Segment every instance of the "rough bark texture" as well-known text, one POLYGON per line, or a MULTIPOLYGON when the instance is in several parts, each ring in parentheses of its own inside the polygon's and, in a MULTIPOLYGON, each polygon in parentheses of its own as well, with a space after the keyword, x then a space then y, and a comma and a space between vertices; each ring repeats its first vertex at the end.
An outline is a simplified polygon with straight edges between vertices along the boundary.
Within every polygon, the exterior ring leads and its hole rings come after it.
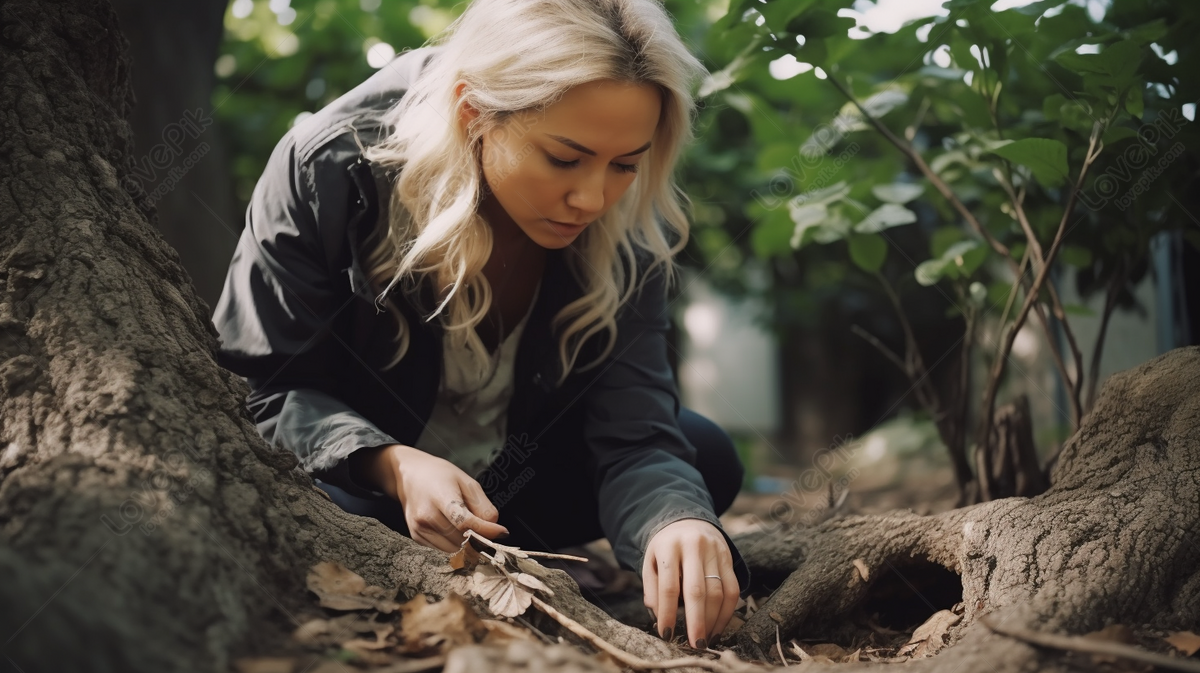
MULTIPOLYGON (((126 43, 108 2, 11 0, 0 4, 0 387, 0 634, 0 668, 24 671, 226 671, 231 657, 291 631, 297 609, 314 603, 304 588, 307 569, 319 560, 338 560, 377 586, 399 587, 404 594, 444 595, 444 553, 417 545, 374 521, 345 514, 314 488, 291 454, 264 444, 242 404, 248 390, 243 380, 215 365, 216 332, 174 252, 121 186, 134 151, 128 117, 132 101, 126 43)), ((647 657, 665 656, 667 644, 613 621, 582 598, 562 571, 551 572, 556 606, 611 641, 647 657)))
POLYGON ((1000 623, 1065 634, 1086 633, 1114 623, 1163 629, 1195 630, 1200 622, 1200 438, 1200 346, 1169 353, 1110 379, 1097 405, 1062 451, 1048 492, 1032 498, 1009 498, 927 517, 904 512, 837 519, 812 529, 791 531, 775 536, 748 536, 737 541, 753 571, 758 567, 778 572, 789 554, 802 562, 738 634, 741 646, 753 653, 756 643, 775 643, 777 623, 785 637, 823 633, 833 638, 851 636, 851 617, 865 606, 879 607, 898 583, 917 590, 909 605, 926 605, 925 615, 963 601, 966 615, 950 634, 957 645, 914 667, 922 671, 1059 669, 1059 657, 990 633, 977 619, 989 613, 1000 623), (868 582, 862 581, 852 561, 862 559, 870 570, 868 582))

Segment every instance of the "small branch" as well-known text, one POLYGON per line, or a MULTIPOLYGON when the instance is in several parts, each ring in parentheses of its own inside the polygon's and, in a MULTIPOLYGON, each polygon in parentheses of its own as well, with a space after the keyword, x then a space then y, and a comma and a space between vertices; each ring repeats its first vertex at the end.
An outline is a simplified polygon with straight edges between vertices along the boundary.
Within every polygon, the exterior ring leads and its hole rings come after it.
POLYGON ((780 633, 780 629, 778 624, 776 624, 775 627, 777 639, 777 649, 779 657, 781 661, 785 667, 790 667, 790 665, 787 661, 784 655, 781 644, 780 633))
POLYGON ((978 620, 995 633, 1041 647, 1092 654, 1113 656, 1154 666, 1190 673, 1200 673, 1200 663, 1179 658, 1147 651, 1139 648, 1121 643, 1096 640, 1078 636, 1067 636, 1052 634, 1045 634, 1018 627, 1002 626, 992 621, 988 615, 978 620))
POLYGON ((1107 329, 1112 315, 1115 309, 1116 301, 1121 289, 1125 284, 1127 276, 1126 266, 1124 259, 1120 259, 1108 284, 1102 316, 1089 370, 1089 386, 1086 401, 1086 410, 1090 411, 1095 403, 1095 399, 1098 388, 1103 349, 1106 338, 1107 329))
MULTIPOLYGON (((1035 308, 1060 375, 1071 392, 1068 398, 1072 413, 1072 428, 1078 428, 1082 417, 1081 397, 1083 369, 1083 357, 1068 321, 1059 296, 1053 284, 1049 282, 1046 287, 1049 296, 1052 313, 1061 326, 1076 366, 1076 373, 1073 380, 1068 374, 1063 356, 1052 331, 1050 323, 1041 307, 1035 308)), ((1019 195, 1011 183, 1011 175, 994 168, 994 175, 1008 196, 1016 217, 1027 240, 1026 258, 1032 260, 1035 273, 1039 273, 1046 262, 1041 245, 1029 221, 1023 205, 1025 191, 1023 186, 1019 195)))
POLYGON ((856 324, 851 326, 851 332, 861 337, 886 357, 911 379, 912 377, 904 360, 876 337, 858 325, 856 324))
POLYGON ((520 558, 526 558, 530 556, 571 560, 583 562, 589 562, 587 558, 578 556, 545 552, 527 550, 523 550, 518 547, 509 546, 496 543, 484 537, 469 528, 464 534, 464 536, 470 536, 491 547, 496 550, 500 550, 520 558))
POLYGON ((647 660, 627 652, 611 644, 536 596, 532 596, 533 604, 569 631, 615 659, 622 665, 639 670, 659 670, 684 667, 697 667, 722 673, 733 673, 734 669, 719 660, 712 660, 699 657, 683 657, 660 661, 647 660))
POLYGON ((866 111, 852 93, 833 76, 827 72, 827 80, 841 92, 859 111, 867 122, 910 159, 937 190, 950 204, 995 251, 1005 257, 1009 256, 1009 249, 989 233, 942 179, 931 169, 918 152, 907 143, 899 138, 877 119, 866 111))
POLYGON ((1024 323, 1047 277, 1060 248, 1066 228, 1089 167, 1098 155, 1099 150, 1097 144, 1104 125, 1097 121, 1093 127, 1088 150, 1077 180, 1071 192, 1053 241, 1042 266, 1027 293, 1021 308, 1004 337, 1001 350, 991 373, 984 399, 984 417, 979 433, 981 446, 989 442, 995 410, 995 400, 1001 378, 1007 365, 1007 360, 1017 334, 1024 323))

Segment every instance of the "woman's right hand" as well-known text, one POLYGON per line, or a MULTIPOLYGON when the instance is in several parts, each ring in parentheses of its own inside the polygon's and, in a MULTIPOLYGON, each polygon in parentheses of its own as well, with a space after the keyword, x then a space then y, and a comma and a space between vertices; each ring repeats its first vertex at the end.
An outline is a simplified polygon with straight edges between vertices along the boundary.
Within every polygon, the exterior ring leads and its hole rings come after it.
POLYGON ((395 444, 382 447, 361 449, 350 455, 352 477, 376 488, 401 503, 412 539, 424 545, 452 553, 460 549, 465 531, 470 529, 489 539, 507 535, 509 530, 497 523, 499 512, 487 497, 479 483, 451 462, 410 446, 395 444))

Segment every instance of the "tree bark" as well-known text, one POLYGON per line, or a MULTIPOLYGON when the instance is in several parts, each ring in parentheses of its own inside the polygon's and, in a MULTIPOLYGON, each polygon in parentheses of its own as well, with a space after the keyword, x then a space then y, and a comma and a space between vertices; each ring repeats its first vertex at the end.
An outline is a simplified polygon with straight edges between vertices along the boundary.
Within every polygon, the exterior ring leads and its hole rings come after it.
POLYGON ((754 573, 760 568, 778 573, 790 555, 794 571, 738 634, 741 647, 753 653, 756 644, 775 643, 777 625, 785 637, 822 635, 849 643, 864 634, 856 623, 882 604, 879 593, 890 585, 906 585, 913 590, 910 605, 929 609, 908 614, 908 629, 937 610, 963 603, 963 620, 949 632, 955 646, 913 668, 922 671, 969 671, 1067 670, 1059 655, 999 636, 977 621, 984 615, 1001 624, 1051 633, 1087 633, 1113 623, 1171 630, 1195 630, 1200 624, 1200 544, 1195 537, 1200 514, 1200 346, 1175 350, 1143 365, 1110 378, 1097 405, 1063 449, 1047 492, 1032 498, 1011 497, 924 518, 908 512, 841 518, 814 528, 759 533, 735 540, 754 573), (859 558, 869 570, 869 581, 862 581, 853 562, 859 558))
MULTIPOLYGON (((265 444, 244 407, 247 384, 215 363, 216 332, 177 255, 154 227, 154 212, 130 197, 122 184, 134 166, 129 55, 109 2, 9 0, 0 5, 0 277, 0 573, 1 667, 22 671, 227 671, 231 657, 276 643, 296 626, 295 615, 314 604, 305 587, 305 572, 319 560, 337 560, 377 586, 397 587, 403 595, 445 595, 445 554, 414 543, 372 519, 349 515, 330 502, 298 468, 293 454, 265 444)), ((563 571, 548 571, 556 606, 606 639, 646 658, 667 656, 668 644, 610 619, 584 600, 563 571)))

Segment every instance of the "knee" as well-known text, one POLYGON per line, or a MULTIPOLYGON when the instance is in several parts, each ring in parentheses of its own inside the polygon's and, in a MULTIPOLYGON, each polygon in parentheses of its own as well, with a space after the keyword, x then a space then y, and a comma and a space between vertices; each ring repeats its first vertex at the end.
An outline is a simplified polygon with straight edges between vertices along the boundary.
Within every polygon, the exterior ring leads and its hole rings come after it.
POLYGON ((700 472, 711 495, 718 516, 727 510, 740 490, 744 478, 745 470, 732 439, 721 427, 711 420, 687 408, 681 408, 680 426, 688 440, 697 451, 696 467, 700 472))

